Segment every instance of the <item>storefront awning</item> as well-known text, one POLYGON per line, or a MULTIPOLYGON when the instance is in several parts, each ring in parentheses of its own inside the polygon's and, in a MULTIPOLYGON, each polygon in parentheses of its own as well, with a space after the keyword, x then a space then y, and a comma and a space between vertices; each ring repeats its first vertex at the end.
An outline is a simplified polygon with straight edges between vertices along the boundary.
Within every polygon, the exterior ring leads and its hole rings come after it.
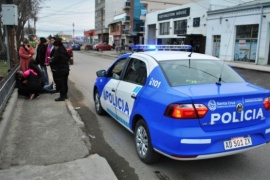
POLYGON ((116 23, 124 21, 123 20, 123 18, 115 20, 114 20, 110 23, 108 24, 115 24, 116 23))
POLYGON ((131 31, 127 30, 126 32, 124 29, 124 34, 127 36, 137 36, 138 32, 131 31))
POLYGON ((186 36, 184 35, 177 35, 177 38, 186 38, 186 36))
MULTIPOLYGON (((203 37, 203 35, 201 34, 186 34, 183 36, 192 37, 203 37)), ((180 36, 182 36, 181 34, 180 36)), ((177 36, 178 36, 178 35, 177 34, 177 36)))
POLYGON ((133 36, 137 36, 137 32, 132 32, 132 31, 128 33, 129 35, 133 36))

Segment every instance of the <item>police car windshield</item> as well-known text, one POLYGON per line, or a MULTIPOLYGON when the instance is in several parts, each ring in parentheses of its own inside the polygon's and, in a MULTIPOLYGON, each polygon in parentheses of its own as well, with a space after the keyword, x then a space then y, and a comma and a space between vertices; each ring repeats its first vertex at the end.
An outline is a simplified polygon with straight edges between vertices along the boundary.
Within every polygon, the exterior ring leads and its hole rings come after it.
POLYGON ((187 59, 185 60, 181 60, 161 61, 159 63, 168 81, 171 86, 177 86, 195 84, 209 84, 218 82, 221 76, 221 83, 232 83, 245 82, 245 80, 232 69, 221 61, 213 60, 191 60, 187 59))

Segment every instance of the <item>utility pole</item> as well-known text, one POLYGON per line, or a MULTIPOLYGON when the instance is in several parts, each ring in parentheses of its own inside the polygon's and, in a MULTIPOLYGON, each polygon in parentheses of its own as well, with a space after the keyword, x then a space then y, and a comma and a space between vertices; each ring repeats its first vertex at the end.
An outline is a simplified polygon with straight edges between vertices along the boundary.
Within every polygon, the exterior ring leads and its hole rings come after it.
POLYGON ((74 21, 72 25, 73 25, 73 44, 74 42, 74 25, 75 27, 74 23, 74 21))
POLYGON ((36 26, 37 18, 35 16, 34 21, 34 32, 35 38, 37 36, 36 31, 36 26))
MULTIPOLYGON (((8 69, 9 71, 13 68, 18 64, 17 55, 16 39, 16 35, 15 26, 13 25, 5 25, 6 38, 7 56, 8 69)), ((13 1, 14 0, 5 0, 5 4, 14 4, 13 1)))

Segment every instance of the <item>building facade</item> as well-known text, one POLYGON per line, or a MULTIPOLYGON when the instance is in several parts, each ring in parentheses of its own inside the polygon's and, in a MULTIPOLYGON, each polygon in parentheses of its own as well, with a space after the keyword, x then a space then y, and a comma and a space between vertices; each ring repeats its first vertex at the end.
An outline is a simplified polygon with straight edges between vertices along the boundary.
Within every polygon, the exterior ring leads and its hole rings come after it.
MULTIPOLYGON (((99 42, 104 42, 110 44, 114 43, 117 45, 123 43, 127 45, 136 44, 144 44, 144 33, 145 31, 144 26, 145 16, 147 12, 153 12, 158 10, 167 8, 171 7, 185 3, 191 2, 191 0, 184 0, 179 3, 179 0, 142 0, 95 0, 95 28, 97 37, 99 42)), ((192 2, 197 1, 199 0, 193 0, 192 2)))
POLYGON ((98 39, 97 37, 94 29, 89 29, 91 30, 84 31, 84 43, 90 44, 94 44, 98 43, 98 39))
POLYGON ((208 18, 206 13, 210 10, 215 10, 224 8, 234 6, 237 2, 222 0, 202 0, 190 3, 179 6, 177 6, 164 10, 154 12, 146 14, 145 27, 145 44, 189 44, 195 47, 195 52, 205 53, 206 47, 207 25, 208 18))
POLYGON ((261 0, 247 3, 229 8, 213 11, 208 12, 207 30, 206 53, 219 57, 223 60, 230 61, 242 61, 249 62, 257 64, 265 65, 270 64, 270 51, 269 53, 270 45, 270 0, 261 0))
POLYGON ((108 25, 113 21, 113 18, 114 16, 123 12, 123 8, 124 2, 128 1, 126 0, 95 0, 95 26, 96 34, 98 37, 98 41, 104 43, 102 42, 108 43, 113 40, 110 40, 109 37, 109 29, 108 25))
MULTIPOLYGON (((146 28, 145 27, 146 15, 147 13, 151 13, 167 9, 174 7, 179 6, 190 3, 195 3, 201 0, 180 0, 182 1, 176 0, 141 0, 141 2, 144 6, 145 10, 143 10, 141 14, 141 18, 140 19, 144 22, 143 29, 143 37, 145 37, 145 32, 146 28)), ((152 33, 155 31, 151 31, 152 33)), ((152 34, 152 36, 156 36, 154 35, 152 34)), ((153 25, 152 28, 154 28, 153 25)), ((143 43, 145 43, 144 41, 143 43)))
POLYGON ((122 13, 115 16, 114 17, 113 21, 109 24, 110 37, 113 41, 113 42, 116 46, 120 46, 122 44, 128 45, 137 44, 141 44, 143 41, 143 21, 140 19, 142 11, 144 8, 143 4, 140 3, 140 0, 127 0, 123 5, 122 9, 124 9, 122 13))

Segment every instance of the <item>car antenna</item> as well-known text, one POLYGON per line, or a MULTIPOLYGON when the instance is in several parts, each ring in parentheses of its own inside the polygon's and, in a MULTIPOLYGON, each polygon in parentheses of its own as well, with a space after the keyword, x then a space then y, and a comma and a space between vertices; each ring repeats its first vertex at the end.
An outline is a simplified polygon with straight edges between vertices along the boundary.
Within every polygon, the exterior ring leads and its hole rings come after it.
POLYGON ((192 46, 192 50, 191 53, 187 56, 190 57, 191 57, 192 53, 194 52, 197 46, 197 42, 193 48, 192 46))
POLYGON ((222 77, 222 75, 224 67, 225 62, 223 61, 221 72, 219 78, 218 77, 218 82, 216 82, 217 85, 221 85, 222 77))

